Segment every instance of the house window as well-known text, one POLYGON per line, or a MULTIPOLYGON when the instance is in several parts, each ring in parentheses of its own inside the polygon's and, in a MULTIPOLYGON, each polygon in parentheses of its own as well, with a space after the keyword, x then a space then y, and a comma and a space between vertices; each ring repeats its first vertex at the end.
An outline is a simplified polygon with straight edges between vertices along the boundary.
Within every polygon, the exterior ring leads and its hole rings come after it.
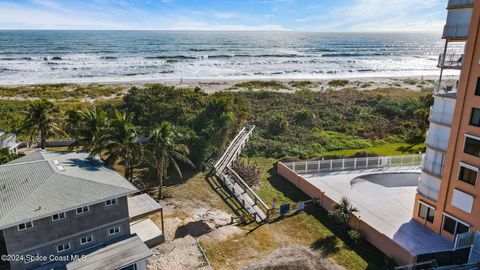
POLYGON ((447 215, 444 215, 443 228, 443 230, 455 236, 455 235, 467 232, 469 231, 469 226, 447 215))
POLYGON ((476 108, 474 108, 473 107, 470 121, 470 125, 474 125, 475 126, 480 127, 480 109, 476 108))
POLYGON ((57 253, 65 252, 66 251, 70 249, 71 248, 70 243, 63 243, 65 244, 61 244, 57 246, 57 253))
POLYGON ((120 269, 118 270, 137 270, 137 268, 136 264, 131 264, 133 265, 130 265, 120 269))
POLYGON ((89 212, 90 211, 89 206, 86 206, 82 207, 76 209, 76 214, 78 215, 89 212))
POLYGON ((480 140, 474 138, 466 135, 465 140, 464 152, 471 155, 475 156, 480 157, 480 140))
POLYGON ((57 221, 62 220, 66 218, 66 216, 65 212, 61 212, 63 213, 60 213, 52 215, 52 221, 57 221))
POLYGON ((419 203, 418 217, 422 218, 425 222, 426 221, 430 223, 433 223, 434 221, 435 209, 432 207, 422 203, 419 203))
POLYGON ((23 231, 28 229, 33 228, 33 222, 28 222, 20 224, 18 226, 18 231, 23 231))
POLYGON ((459 176, 459 180, 470 184, 475 186, 477 177, 478 171, 479 170, 475 168, 466 164, 461 163, 460 165, 459 176))
POLYGON ((120 231, 120 226, 115 226, 117 227, 110 228, 109 231, 109 236, 115 235, 119 233, 120 231))
POLYGON ((477 80, 477 82, 475 94, 476 96, 480 96, 480 76, 477 80))
POLYGON ((110 200, 105 201, 105 205, 108 206, 114 205, 117 204, 117 199, 115 198, 110 200))
POLYGON ((83 245, 93 242, 93 235, 89 235, 89 236, 82 237, 80 240, 80 244, 83 245))

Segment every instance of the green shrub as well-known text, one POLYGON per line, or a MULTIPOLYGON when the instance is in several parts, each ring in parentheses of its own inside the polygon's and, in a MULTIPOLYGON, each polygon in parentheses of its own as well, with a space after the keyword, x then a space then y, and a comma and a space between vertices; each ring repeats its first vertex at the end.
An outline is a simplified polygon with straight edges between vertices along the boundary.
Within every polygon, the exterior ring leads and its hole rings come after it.
POLYGON ((356 245, 360 244, 362 240, 362 236, 361 235, 357 230, 352 229, 347 232, 347 235, 350 242, 356 245))
POLYGON ((343 87, 349 84, 349 81, 347 80, 330 80, 332 81, 328 82, 328 85, 334 87, 343 87))

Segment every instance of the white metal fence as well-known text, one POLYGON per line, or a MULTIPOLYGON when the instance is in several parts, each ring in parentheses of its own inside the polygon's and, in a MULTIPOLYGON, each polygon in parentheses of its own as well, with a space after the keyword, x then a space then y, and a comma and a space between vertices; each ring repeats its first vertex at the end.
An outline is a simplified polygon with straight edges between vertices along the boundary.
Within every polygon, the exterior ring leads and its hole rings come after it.
POLYGON ((367 169, 387 167, 417 166, 421 165, 423 154, 417 154, 415 155, 387 156, 374 157, 356 158, 335 159, 327 160, 312 160, 293 162, 287 162, 283 164, 297 173, 313 173, 337 171, 367 169))

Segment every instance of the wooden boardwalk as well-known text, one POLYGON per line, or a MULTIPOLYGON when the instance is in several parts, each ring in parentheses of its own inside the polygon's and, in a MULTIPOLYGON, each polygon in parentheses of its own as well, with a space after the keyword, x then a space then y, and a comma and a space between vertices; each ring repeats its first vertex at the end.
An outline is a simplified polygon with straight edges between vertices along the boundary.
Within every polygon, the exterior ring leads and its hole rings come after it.
POLYGON ((245 211, 249 213, 256 222, 260 223, 268 219, 268 207, 258 196, 230 166, 237 160, 241 152, 241 151, 248 141, 255 127, 256 126, 250 125, 243 128, 232 141, 219 160, 215 164, 213 169, 215 173, 215 175, 235 198, 239 201, 245 211))

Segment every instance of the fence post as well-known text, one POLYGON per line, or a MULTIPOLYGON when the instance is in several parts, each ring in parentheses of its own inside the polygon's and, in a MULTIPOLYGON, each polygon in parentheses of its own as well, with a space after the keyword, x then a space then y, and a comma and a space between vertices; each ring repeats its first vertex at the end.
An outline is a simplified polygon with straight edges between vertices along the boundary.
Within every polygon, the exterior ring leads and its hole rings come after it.
POLYGON ((380 166, 380 163, 381 157, 377 157, 377 168, 381 167, 380 166))
POLYGON ((317 173, 320 173, 321 164, 321 160, 318 160, 318 162, 317 166, 318 164, 317 169, 317 173))
POLYGON ((292 168, 292 169, 295 173, 295 161, 293 161, 292 168))
POLYGON ((333 161, 331 158, 330 163, 330 173, 333 169, 333 161))
POLYGON ((401 157, 401 168, 403 166, 404 156, 403 154, 401 157))
POLYGON ((343 157, 342 162, 342 170, 344 170, 345 160, 343 157))
POLYGON ((368 169, 368 155, 366 158, 366 164, 365 168, 368 169))
POLYGON ((354 161, 354 169, 356 169, 357 158, 355 156, 354 161))
POLYGON ((308 161, 305 161, 305 172, 308 173, 308 161))

